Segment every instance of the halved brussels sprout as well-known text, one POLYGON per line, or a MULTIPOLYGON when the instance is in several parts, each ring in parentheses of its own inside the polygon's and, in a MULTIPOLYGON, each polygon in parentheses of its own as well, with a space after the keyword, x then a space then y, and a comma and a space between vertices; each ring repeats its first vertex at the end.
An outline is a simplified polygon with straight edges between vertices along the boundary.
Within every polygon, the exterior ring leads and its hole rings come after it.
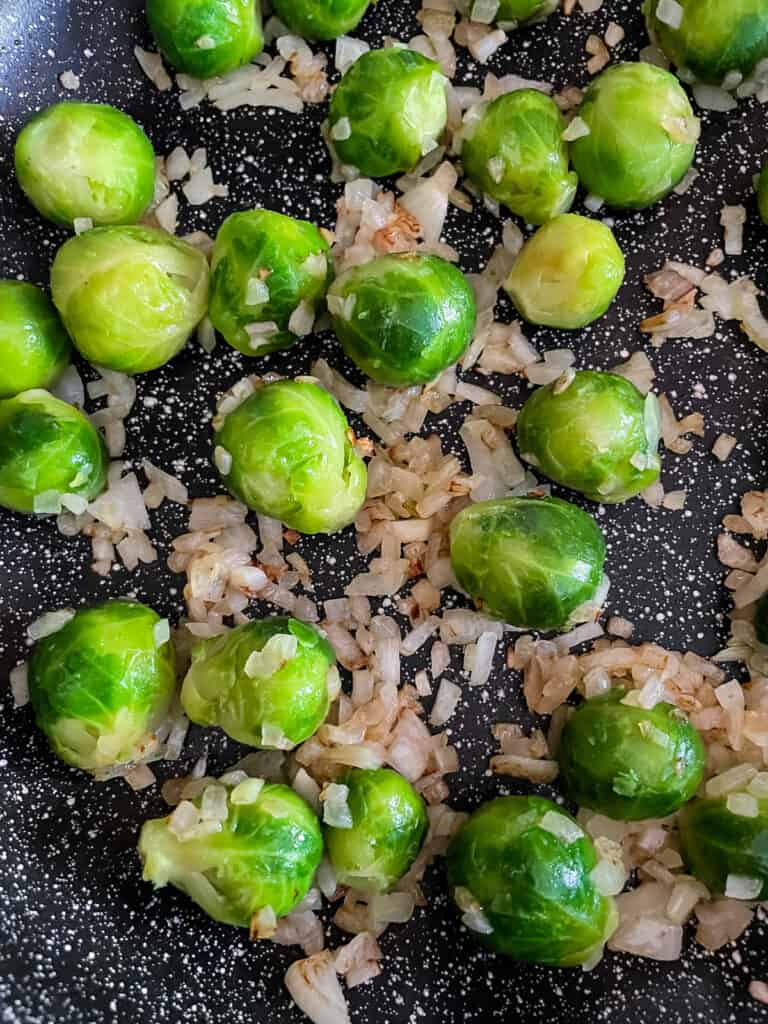
POLYGON ((328 293, 328 305, 335 332, 346 354, 372 379, 393 388, 430 382, 461 356, 471 341, 475 330, 476 306, 472 289, 463 274, 450 263, 436 256, 411 253, 386 255, 349 269, 334 282, 328 293))
POLYGON ((260 0, 146 0, 146 14, 150 28, 159 48, 175 68, 197 79, 206 79, 225 74, 250 61, 262 51, 264 45, 260 0))
MULTIPOLYGON (((560 7, 559 0, 500 0, 497 12, 494 19, 496 23, 505 26, 529 24, 543 20, 560 7)), ((486 0, 479 0, 480 4, 484 6, 486 0)), ((478 0, 474 0, 474 4, 478 4, 478 0)))
POLYGON ((763 222, 768 226, 768 163, 766 163, 758 177, 757 186, 758 206, 760 215, 763 222))
POLYGON ((598 862, 591 840, 568 814, 551 801, 533 796, 509 796, 490 800, 473 813, 459 831, 447 854, 448 877, 454 900, 464 913, 463 920, 487 946, 516 960, 563 967, 594 962, 619 921, 613 900, 601 894, 589 875, 598 862))
POLYGON ((205 256, 190 245, 160 230, 144 227, 109 227, 95 229, 70 239, 57 252, 51 271, 53 300, 78 350, 89 361, 116 371, 133 374, 149 371, 162 366, 177 354, 206 312, 208 299, 208 266, 205 256))
POLYGON ((645 0, 643 7, 649 32, 671 62, 690 73, 698 80, 719 86, 731 75, 736 74, 748 79, 758 63, 768 58, 768 7, 763 0, 693 0, 677 0, 683 10, 679 27, 674 27, 657 15, 661 0, 645 0))
POLYGON ((324 825, 324 834, 328 855, 339 883, 359 890, 385 892, 392 888, 409 869, 419 853, 428 825, 424 801, 405 778, 389 768, 375 769, 352 769, 340 781, 348 787, 347 803, 352 821, 351 827, 346 828, 324 825))
POLYGON ((471 596, 480 610, 517 628, 553 630, 593 617, 603 584, 603 568, 606 550, 604 537, 595 520, 579 508, 557 498, 513 497, 480 502, 463 509, 452 521, 450 531, 450 549, 452 565, 460 586, 471 596))
POLYGON ((70 228, 78 218, 90 218, 94 225, 129 224, 138 220, 153 199, 155 176, 155 157, 152 145, 141 127, 128 115, 108 105, 72 101, 56 103, 35 115, 20 132, 15 145, 15 168, 19 184, 37 210, 45 217, 70 228))
POLYGON ((210 317, 214 326, 233 347, 248 355, 260 355, 288 347, 298 339, 290 327, 291 317, 302 303, 313 312, 324 299, 333 272, 327 256, 329 246, 316 226, 269 210, 261 209, 235 213, 225 220, 217 235, 212 258, 210 317), (269 329, 256 333, 247 329, 252 325, 262 325, 269 329))
POLYGON ((570 382, 557 382, 535 390, 521 409, 517 425, 518 446, 522 457, 551 479, 586 496, 596 502, 614 504, 626 501, 658 480, 661 466, 658 448, 661 433, 658 400, 652 393, 644 397, 632 383, 618 374, 596 371, 577 371, 570 382))
POLYGON ((115 600, 77 611, 62 628, 38 641, 29 660, 29 691, 36 722, 45 734, 54 752, 69 765, 97 774, 114 767, 144 761, 154 744, 154 731, 169 711, 176 686, 174 647, 157 628, 162 619, 148 606, 126 600, 115 600))
POLYGON ((348 33, 357 27, 371 3, 378 0, 273 0, 272 6, 276 15, 292 32, 305 39, 314 41, 331 40, 348 33))
POLYGON ((470 108, 464 120, 461 158, 466 175, 481 191, 506 206, 529 223, 542 224, 569 210, 576 193, 579 180, 569 168, 568 145, 562 138, 565 125, 562 115, 553 100, 539 91, 524 89, 500 96, 496 99, 470 108))
POLYGON ((193 722, 205 726, 218 725, 235 740, 259 748, 290 749, 309 738, 323 722, 328 712, 330 691, 339 686, 333 649, 314 627, 291 618, 274 617, 241 625, 220 636, 199 642, 192 651, 192 663, 184 680, 181 697, 183 709, 193 722))
POLYGON ((561 214, 538 229, 522 248, 505 283, 504 287, 522 316, 533 324, 568 329, 577 329, 585 326, 604 314, 615 297, 624 279, 625 264, 623 255, 610 229, 599 221, 573 214, 561 214))
POLYGON ((97 496, 105 485, 108 458, 104 442, 95 427, 77 408, 56 398, 44 390, 32 389, 0 402, 0 505, 19 512, 44 514, 61 512, 61 496, 69 496, 70 504, 80 501, 83 505, 97 496))
POLYGON ((749 811, 757 813, 747 816, 729 809, 734 794, 717 798, 697 798, 686 805, 679 814, 678 823, 682 857, 687 867, 695 877, 705 884, 713 895, 732 895, 739 899, 768 900, 768 799, 757 797, 749 811), (734 878, 738 887, 738 894, 732 888, 734 878))
POLYGON ((596 77, 587 90, 578 113, 590 131, 570 144, 572 163, 582 185, 610 206, 633 209, 647 207, 665 197, 687 172, 693 161, 700 132, 700 121, 694 115, 686 93, 674 75, 654 65, 643 63, 624 63, 609 68, 596 77))
POLYGON ((72 349, 70 341, 51 302, 41 289, 31 284, 14 280, 0 280, 0 381, 0 398, 10 397, 26 390, 37 388, 46 388, 57 380, 69 362, 72 349))
POLYGON ((436 147, 447 122, 446 80, 437 63, 412 50, 393 47, 364 53, 347 71, 331 97, 328 124, 328 143, 342 164, 364 176, 379 177, 412 170, 426 154, 436 147))
POLYGON ((667 817, 694 796, 702 779, 706 758, 700 735, 680 710, 668 703, 660 703, 649 709, 625 703, 627 692, 619 686, 605 694, 591 698, 579 706, 564 727, 558 750, 560 776, 569 800, 612 818, 626 821, 667 817))
POLYGON ((194 801, 183 801, 169 817, 144 822, 138 844, 144 879, 160 889, 169 883, 186 894, 213 919, 237 927, 251 927, 253 916, 269 908, 277 918, 288 914, 307 894, 322 856, 323 843, 319 822, 310 807, 290 787, 249 778, 231 788, 219 782, 210 784, 194 801))
POLYGON ((216 434, 217 460, 224 482, 233 495, 257 512, 280 520, 288 526, 303 533, 332 533, 351 523, 365 499, 367 469, 354 448, 348 423, 336 400, 326 391, 307 380, 281 380, 261 387, 228 415, 216 434))

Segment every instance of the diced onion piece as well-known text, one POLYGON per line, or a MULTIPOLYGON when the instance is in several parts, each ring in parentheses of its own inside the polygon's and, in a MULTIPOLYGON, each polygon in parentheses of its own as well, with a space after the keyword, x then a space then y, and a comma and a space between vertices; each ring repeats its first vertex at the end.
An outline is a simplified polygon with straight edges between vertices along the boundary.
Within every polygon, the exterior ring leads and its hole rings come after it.
POLYGON ((239 782, 231 792, 229 798, 232 805, 245 805, 254 803, 258 798, 265 783, 264 779, 260 778, 248 778, 239 782))
POLYGON ((563 132, 562 135, 563 140, 570 142, 589 135, 590 131, 589 125, 580 117, 576 115, 563 132))
POLYGON ((726 805, 729 812, 739 817, 756 818, 759 812, 758 800, 753 796, 747 793, 731 793, 727 796, 726 805))
POLYGON ((583 837, 584 833, 577 823, 564 815, 551 811, 547 811, 538 822, 538 827, 550 833, 569 845, 583 837))
POLYGON ((350 1020, 347 1005, 335 970, 333 953, 326 949, 306 959, 295 962, 288 969, 285 976, 285 986, 296 1004, 314 1024, 350 1024, 350 1020))
POLYGON ((298 646, 297 638, 291 634, 278 634, 271 637, 260 651, 253 651, 249 656, 244 667, 245 674, 251 678, 269 678, 295 657, 298 646))
POLYGON ((320 799, 323 804, 323 820, 325 824, 333 827, 345 829, 352 828, 353 820, 348 804, 349 789, 345 784, 328 783, 320 794, 320 799))
POLYGON ((162 619, 153 625, 153 636, 155 647, 160 648, 170 640, 170 625, 167 619, 162 619))
POLYGON ((57 632, 65 626, 75 615, 75 611, 71 609, 63 609, 45 613, 27 626, 27 635, 30 640, 37 641, 57 632))
POLYGON ((763 886, 763 882, 760 878, 755 878, 733 874, 729 874, 726 880, 725 895, 729 898, 740 900, 755 900, 759 898, 763 886))

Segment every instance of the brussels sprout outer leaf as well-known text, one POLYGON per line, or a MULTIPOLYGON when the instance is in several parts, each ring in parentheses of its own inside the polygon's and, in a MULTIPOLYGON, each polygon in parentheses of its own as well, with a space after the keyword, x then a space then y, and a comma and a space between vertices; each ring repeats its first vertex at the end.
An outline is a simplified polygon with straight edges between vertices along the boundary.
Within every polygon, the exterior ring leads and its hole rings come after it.
POLYGON ((556 10, 559 5, 558 0, 501 0, 495 19, 497 23, 510 22, 514 21, 522 24, 535 22, 543 20, 556 10))
POLYGON ((763 881, 763 887, 755 899, 762 900, 768 899, 768 800, 758 800, 758 817, 747 817, 734 814, 727 808, 727 797, 717 798, 696 798, 683 808, 678 818, 681 853, 688 869, 715 895, 725 894, 728 876, 735 875, 763 881))
POLYGON ((259 0, 146 0, 146 13, 150 28, 160 49, 174 67, 195 78, 206 79, 225 74, 250 61, 262 51, 264 43, 260 5, 259 0))
POLYGON ((29 389, 46 388, 57 380, 69 362, 71 351, 71 344, 55 309, 43 291, 32 284, 13 280, 0 280, 0 351, 2 355, 0 366, 0 398, 7 398, 29 389))
POLYGON ((332 40, 355 29, 362 19, 372 0, 274 0, 272 7, 276 14, 292 32, 305 39, 313 41, 332 40))

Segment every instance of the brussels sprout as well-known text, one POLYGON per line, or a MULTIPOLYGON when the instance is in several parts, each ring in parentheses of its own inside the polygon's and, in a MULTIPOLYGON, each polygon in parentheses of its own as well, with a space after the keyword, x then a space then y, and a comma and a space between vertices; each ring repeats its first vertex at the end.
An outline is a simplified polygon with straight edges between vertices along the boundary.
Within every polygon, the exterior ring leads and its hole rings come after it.
POLYGON ((148 371, 162 366, 177 354, 206 312, 208 297, 208 265, 204 255, 186 243, 162 231, 144 227, 112 227, 94 229, 67 241, 57 252, 51 271, 53 300, 78 350, 89 361, 116 371, 132 374, 148 371))
POLYGON ((530 223, 541 224, 570 209, 577 189, 579 179, 569 169, 568 146, 562 137, 564 123, 561 113, 552 99, 536 90, 524 89, 503 95, 492 101, 470 109, 466 117, 461 158, 465 173, 481 191, 501 203, 530 223))
POLYGON ((504 285, 520 314, 528 321, 534 324, 567 329, 577 329, 585 326, 604 314, 616 295, 623 281, 625 268, 624 257, 610 229, 599 221, 573 214, 562 214, 538 229, 522 248, 504 285))
POLYGON ((360 266, 350 268, 336 280, 329 291, 328 302, 336 334, 346 354, 373 380, 394 387, 426 383, 433 380, 463 354, 475 334, 476 306, 472 290, 462 273, 450 263, 436 256, 402 253, 382 256, 360 266))
POLYGON ((264 44, 259 0, 146 0, 146 13, 149 26, 160 50, 175 68, 197 79, 206 79, 225 74, 250 61, 262 51, 264 44))
POLYGON ((303 533, 332 533, 351 523, 365 499, 367 474, 365 465, 353 446, 347 421, 336 400, 322 388, 306 380, 281 380, 261 387, 236 409, 229 413, 216 434, 217 462, 226 485, 233 495, 257 512, 280 520, 288 526, 303 533))
MULTIPOLYGON (((559 0, 500 0, 495 17, 496 24, 506 25, 529 24, 544 20, 560 6, 559 0)), ((476 6, 479 0, 474 0, 476 6)), ((480 0, 482 6, 485 0, 480 0)))
POLYGON ((307 40, 318 41, 335 39, 355 29, 362 19, 371 3, 378 0, 273 0, 273 9, 280 20, 294 33, 307 40))
POLYGON ((137 222, 153 199, 155 176, 155 157, 152 145, 140 126, 128 115, 110 106, 83 102, 60 102, 47 108, 31 119, 18 136, 15 148, 15 168, 19 184, 37 210, 45 217, 59 224, 72 227, 77 218, 90 218, 95 225, 123 224, 137 222))
POLYGON ((768 163, 766 163, 758 177, 757 184, 758 206, 760 215, 763 222, 768 226, 768 163))
POLYGON ((754 624, 757 640, 762 644, 768 645, 768 594, 764 594, 757 602, 755 606, 754 624))
POLYGON ((557 498, 516 497, 491 500, 470 505, 453 518, 450 530, 451 560, 458 582, 483 612, 515 627, 544 630, 557 629, 592 617, 602 589, 606 547, 602 532, 593 518, 577 507, 557 498))
POLYGON ((695 76, 697 80, 717 85, 723 83, 729 75, 738 74, 737 84, 744 78, 750 77, 758 63, 768 58, 768 7, 764 0, 729 0, 728 4, 720 0, 677 0, 682 8, 680 26, 674 27, 658 17, 659 0, 645 0, 643 7, 649 32, 671 62, 695 76))
POLYGON ((313 309, 322 301, 333 272, 327 259, 328 244, 315 225, 267 210, 261 209, 232 214, 226 219, 218 232, 213 252, 211 284, 210 317, 214 326, 233 347, 248 355, 260 355, 293 345, 297 337, 289 328, 292 315, 303 302, 313 309), (253 324, 275 325, 271 333, 249 333, 247 328, 253 324))
POLYGON ((0 350, 3 358, 0 362, 0 398, 6 398, 32 388, 46 388, 57 380, 69 362, 71 351, 71 344, 56 311, 43 291, 31 284, 14 280, 0 280, 0 350))
POLYGON ((611 206, 634 209, 650 206, 667 195, 692 165, 700 132, 700 122, 694 115, 684 89, 671 73, 648 63, 625 63, 608 68, 593 81, 587 90, 578 114, 590 130, 571 144, 571 160, 582 185, 611 206))
POLYGON ((36 722, 45 734, 54 752, 68 764, 97 774, 109 768, 145 760, 155 741, 154 731, 168 713, 176 686, 174 647, 169 641, 158 642, 160 617, 147 606, 127 600, 115 600, 76 612, 62 628, 37 642, 29 663, 29 691, 36 722))
POLYGON ((535 390, 522 407, 517 423, 518 443, 522 457, 551 479, 600 503, 615 504, 625 501, 658 480, 660 472, 658 445, 660 437, 660 412, 656 395, 650 394, 644 397, 630 381, 616 374, 596 371, 577 371, 565 388, 557 382, 535 390))
POLYGON ((713 895, 730 895, 758 900, 768 900, 768 799, 762 798, 756 799, 757 814, 753 817, 735 813, 727 806, 735 794, 717 798, 697 798, 686 805, 679 814, 678 822, 681 853, 686 865, 693 875, 705 884, 713 895), (736 879, 736 886, 745 894, 737 896, 729 884, 729 879, 736 879), (741 887, 745 884, 752 888, 748 896, 741 887))
POLYGON ((307 894, 322 856, 323 843, 319 822, 310 808, 290 787, 250 778, 230 788, 218 783, 211 784, 193 801, 184 801, 171 816, 144 822, 137 849, 143 864, 143 878, 158 888, 170 884, 187 894, 213 919, 233 926, 250 927, 253 916, 269 907, 277 918, 289 913, 307 894))
POLYGON ((78 409, 40 389, 32 389, 0 402, 0 505, 19 512, 54 513, 60 512, 62 495, 81 498, 81 504, 94 498, 104 488, 108 458, 104 442, 95 427, 78 409))
POLYGON ((235 740, 255 747, 290 749, 310 737, 325 719, 329 706, 329 690, 338 680, 333 649, 314 627, 291 618, 275 617, 239 626, 223 635, 198 643, 192 653, 192 662, 183 684, 181 699, 185 712, 193 722, 205 726, 218 725, 235 740))
POLYGON ((414 51, 394 47, 363 54, 345 73, 331 99, 328 126, 329 144, 341 163, 365 176, 378 177, 412 170, 428 152, 435 148, 447 122, 446 80, 435 62, 414 51))
POLYGON ((498 797, 484 804, 469 817, 450 846, 447 859, 448 877, 455 901, 465 913, 464 920, 491 949, 520 960, 554 966, 575 966, 594 961, 616 926, 618 918, 613 900, 600 894, 590 876, 598 861, 592 844, 573 819, 551 801, 534 796, 498 797))
POLYGON ((427 829, 427 816, 423 800, 406 779, 393 770, 383 769, 353 769, 341 780, 349 789, 347 801, 353 824, 348 828, 325 826, 324 833, 328 855, 340 884, 364 891, 388 891, 407 872, 418 855, 427 829))
POLYGON ((699 734, 675 706, 661 702, 651 709, 625 704, 626 692, 620 687, 582 703, 565 725, 558 750, 560 777, 570 800, 612 818, 626 821, 667 817, 694 796, 703 776, 705 753, 699 734))

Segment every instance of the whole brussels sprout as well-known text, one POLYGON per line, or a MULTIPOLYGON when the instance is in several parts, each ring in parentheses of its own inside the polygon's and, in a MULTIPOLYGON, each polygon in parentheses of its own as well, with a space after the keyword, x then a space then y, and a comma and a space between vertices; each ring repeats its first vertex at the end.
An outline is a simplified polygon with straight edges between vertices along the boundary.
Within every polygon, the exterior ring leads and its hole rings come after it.
POLYGON ((278 18, 295 34, 305 39, 313 41, 332 40, 348 33, 357 27, 371 3, 378 0, 273 0, 273 9, 278 18))
POLYGON ((579 179, 569 169, 568 146, 562 137, 565 122, 553 99, 536 90, 522 89, 499 97, 470 109, 466 116, 461 157, 466 175, 483 193, 493 198, 530 223, 541 224, 569 210, 576 193, 579 179))
POLYGON ((233 347, 248 355, 259 355, 285 348, 293 344, 298 338, 289 328, 290 318, 302 302, 314 309, 323 299, 333 272, 327 257, 329 246, 315 225, 264 209, 236 213, 226 218, 217 235, 212 258, 211 294, 209 315, 214 326, 233 347), (273 332, 249 334, 247 327, 259 324, 274 324, 273 332))
POLYGON ((750 895, 741 897, 762 900, 768 899, 768 799, 757 799, 757 816, 749 816, 733 813, 728 806, 728 796, 714 798, 697 798, 686 805, 679 814, 678 821, 681 854, 688 869, 715 895, 730 894, 729 877, 736 877, 740 883, 751 883, 752 889, 750 895))
POLYGON ((763 222, 768 226, 768 163, 766 163, 763 168, 758 178, 757 183, 758 206, 760 215, 763 222))
POLYGON ((324 825, 325 847, 339 883, 359 890, 385 892, 392 888, 409 869, 420 851, 428 823, 424 802, 408 781, 396 772, 386 768, 376 769, 353 769, 340 780, 348 787, 347 803, 353 823, 349 828, 324 825))
POLYGON ((319 822, 310 807, 290 787, 250 778, 230 788, 220 783, 211 784, 193 801, 184 801, 170 817, 145 821, 139 838, 138 851, 143 864, 143 878, 158 888, 170 884, 185 893, 213 919, 236 927, 249 927, 255 914, 269 907, 278 918, 287 914, 307 895, 322 856, 323 843, 319 822), (180 828, 175 817, 181 811, 191 824, 180 828))
POLYGON ((61 511, 62 495, 77 496, 84 501, 90 501, 100 493, 105 484, 108 458, 104 442, 95 427, 78 409, 40 389, 32 389, 0 402, 0 505, 19 512, 56 513, 61 511))
POLYGON ((476 306, 472 289, 461 272, 450 263, 436 256, 411 253, 385 255, 345 271, 330 288, 327 301, 335 332, 346 354, 371 378, 385 385, 396 387, 426 383, 433 380, 462 355, 475 334, 476 306))
POLYGON ((582 328, 604 314, 615 297, 623 281, 625 268, 624 257, 610 229, 599 221, 573 214, 561 214, 538 229, 522 248, 505 283, 504 287, 522 316, 533 324, 568 329, 582 328))
POLYGON ((649 206, 666 196, 687 172, 693 161, 700 132, 700 121, 694 115, 686 93, 673 74, 656 66, 645 63, 624 63, 609 68, 596 77, 587 90, 578 113, 590 131, 571 143, 571 160, 582 185, 610 206, 637 209, 649 206))
POLYGON ((90 218, 94 225, 129 224, 138 220, 153 199, 155 178, 155 155, 152 145, 142 129, 130 116, 108 105, 68 101, 54 104, 34 116, 21 131, 15 144, 15 168, 19 184, 39 213, 58 224, 71 227, 77 218, 90 218))
POLYGON ((115 600, 77 611, 60 630, 37 641, 29 662, 29 691, 36 722, 45 734, 54 752, 69 765, 97 774, 110 767, 143 761, 153 746, 155 729, 168 713, 176 686, 174 647, 169 641, 158 642, 160 617, 147 606, 127 600, 115 600))
POLYGON ((197 79, 206 79, 225 74, 249 62, 262 51, 264 44, 259 0, 146 0, 146 13, 149 26, 160 50, 175 68, 197 79))
POLYGON ((613 900, 601 894, 589 876, 598 861, 591 841, 571 817, 551 801, 533 796, 511 796, 492 799, 475 811, 463 825, 449 848, 447 859, 448 877, 454 900, 465 913, 465 921, 490 948, 518 960, 554 966, 578 966, 594 960, 616 927, 618 917, 613 900))
POLYGON ((193 722, 205 726, 218 725, 235 740, 255 747, 289 749, 309 738, 324 721, 329 707, 329 691, 339 684, 333 648, 313 626, 288 617, 274 617, 241 625, 220 636, 199 642, 192 651, 192 662, 183 684, 181 697, 183 709, 193 722))
POLYGON ((447 122, 446 80, 435 62, 414 51, 394 47, 365 53, 347 70, 331 98, 328 125, 329 145, 341 163, 367 177, 381 177, 412 170, 428 152, 435 148, 447 122))
POLYGON ((743 78, 749 78, 758 63, 768 58, 768 8, 763 0, 730 0, 726 5, 720 0, 678 0, 682 9, 681 22, 677 28, 658 18, 659 0, 645 0, 643 7, 649 32, 671 62, 691 73, 697 80, 716 85, 723 83, 727 76, 737 73, 743 78))
POLYGON ((603 568, 606 550, 603 534, 593 518, 577 507, 557 498, 515 497, 478 502, 464 509, 453 519, 450 529, 450 553, 454 572, 460 585, 472 598, 482 612, 518 628, 554 630, 592 617, 603 586, 603 568))
POLYGON ((303 533, 333 533, 352 522, 364 501, 367 481, 366 467, 353 446, 347 421, 337 402, 328 392, 306 380, 282 380, 262 386, 227 416, 215 435, 219 467, 226 485, 233 495, 257 512, 278 519, 291 528, 303 533))
POLYGON ((560 6, 558 0, 500 0, 499 6, 495 16, 496 23, 503 26, 516 27, 517 25, 530 24, 544 20, 560 6))
POLYGON ((2 357, 0 364, 0 398, 5 398, 33 388, 46 388, 57 380, 70 361, 71 343, 51 302, 41 289, 31 284, 14 280, 0 280, 0 350, 2 357))
POLYGON ((694 796, 702 779, 706 759, 701 737, 682 712, 669 703, 660 703, 649 709, 623 703, 627 692, 620 687, 582 703, 565 725, 558 750, 560 776, 569 800, 612 818, 626 821, 667 817, 694 796))
POLYGON ((618 374, 596 371, 577 371, 565 388, 557 382, 535 390, 522 407, 517 424, 518 443, 521 456, 551 479, 600 503, 614 504, 624 502, 658 480, 660 473, 658 446, 660 435, 660 412, 657 397, 651 393, 644 397, 632 383, 618 374))
POLYGON ((78 350, 89 361, 116 371, 132 374, 153 370, 163 365, 179 352, 194 329, 206 313, 208 298, 208 266, 205 256, 193 247, 163 231, 145 227, 110 227, 95 229, 70 239, 57 252, 51 271, 53 300, 78 350))

